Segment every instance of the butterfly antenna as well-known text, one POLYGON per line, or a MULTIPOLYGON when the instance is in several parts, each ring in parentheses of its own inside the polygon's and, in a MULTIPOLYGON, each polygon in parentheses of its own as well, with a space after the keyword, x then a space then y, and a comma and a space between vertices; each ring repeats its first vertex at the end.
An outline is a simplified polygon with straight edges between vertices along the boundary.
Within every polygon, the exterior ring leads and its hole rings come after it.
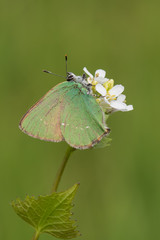
POLYGON ((61 77, 66 79, 66 77, 64 77, 64 76, 53 73, 47 70, 43 70, 43 72, 51 74, 55 76, 61 77))
POLYGON ((65 58, 66 68, 66 76, 67 74, 67 54, 65 54, 65 58))

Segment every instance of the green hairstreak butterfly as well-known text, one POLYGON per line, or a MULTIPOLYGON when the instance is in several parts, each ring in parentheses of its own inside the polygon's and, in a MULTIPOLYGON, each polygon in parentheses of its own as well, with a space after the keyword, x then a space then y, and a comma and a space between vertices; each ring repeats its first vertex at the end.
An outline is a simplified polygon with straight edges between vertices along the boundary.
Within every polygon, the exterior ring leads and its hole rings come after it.
POLYGON ((85 74, 82 76, 77 76, 72 73, 67 73, 67 81, 63 82, 59 84, 54 87, 41 98, 36 104, 31 107, 23 117, 20 122, 20 129, 25 133, 32 137, 47 141, 58 142, 65 140, 68 144, 74 148, 81 149, 85 149, 93 147, 97 143, 105 136, 109 133, 110 129, 106 127, 105 122, 104 114, 101 108, 96 101, 96 97, 91 94, 90 87, 86 80, 85 74))

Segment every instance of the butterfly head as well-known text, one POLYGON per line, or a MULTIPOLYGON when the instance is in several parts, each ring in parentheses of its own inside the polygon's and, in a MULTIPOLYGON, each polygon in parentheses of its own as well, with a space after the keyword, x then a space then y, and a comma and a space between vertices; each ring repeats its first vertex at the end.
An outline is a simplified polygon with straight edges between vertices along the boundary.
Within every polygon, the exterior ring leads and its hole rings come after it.
POLYGON ((78 83, 81 83, 86 79, 86 75, 84 74, 81 76, 76 76, 75 74, 71 72, 67 72, 67 81, 74 81, 78 83))
POLYGON ((77 76, 71 72, 68 72, 67 75, 67 81, 74 81, 74 82, 82 84, 82 86, 88 90, 88 94, 91 94, 92 92, 91 90, 92 84, 89 84, 86 80, 86 75, 84 74, 81 76, 77 76))

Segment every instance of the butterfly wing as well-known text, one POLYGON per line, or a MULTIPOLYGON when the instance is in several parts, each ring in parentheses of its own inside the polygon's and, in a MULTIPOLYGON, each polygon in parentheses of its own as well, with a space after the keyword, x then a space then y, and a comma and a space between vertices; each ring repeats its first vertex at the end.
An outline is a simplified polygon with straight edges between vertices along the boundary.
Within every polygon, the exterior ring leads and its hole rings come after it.
POLYGON ((64 138, 66 142, 70 145, 75 148, 84 149, 90 148, 101 140, 103 136, 107 135, 109 133, 109 129, 105 127, 103 114, 102 110, 92 95, 87 94, 87 90, 81 87, 80 88, 80 84, 75 84, 75 86, 65 93, 65 106, 61 118, 61 131, 64 138))
POLYGON ((100 141, 109 131, 104 125, 103 113, 100 107, 97 103, 93 96, 87 94, 87 91, 84 87, 83 89, 81 84, 73 82, 63 82, 52 89, 33 106, 29 110, 23 117, 20 123, 20 128, 22 131, 30 136, 43 140, 57 142, 64 140, 70 145, 76 148, 83 149, 89 148, 100 141))
POLYGON ((63 99, 66 92, 70 89, 71 85, 67 82, 64 82, 57 85, 53 88, 32 107, 29 110, 23 117, 20 123, 20 129, 25 133, 33 137, 48 141, 52 141, 57 142, 64 140, 60 127, 61 125, 60 120, 61 122, 61 114, 63 111, 64 106, 64 102, 63 99))

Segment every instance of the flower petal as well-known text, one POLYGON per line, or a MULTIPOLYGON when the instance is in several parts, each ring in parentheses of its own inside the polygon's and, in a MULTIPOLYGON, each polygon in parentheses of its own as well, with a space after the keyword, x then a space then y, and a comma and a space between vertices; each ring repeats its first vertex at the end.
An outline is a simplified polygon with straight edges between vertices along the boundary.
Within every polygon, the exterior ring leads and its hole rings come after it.
POLYGON ((85 73, 93 79, 93 75, 88 71, 86 67, 84 67, 83 70, 85 73))
POLYGON ((124 101, 126 98, 127 97, 123 94, 121 94, 117 97, 117 101, 121 102, 125 102, 124 101))
POLYGON ((130 105, 126 106, 126 111, 130 111, 133 110, 133 105, 130 105))
POLYGON ((100 83, 103 84, 109 80, 108 78, 98 77, 96 77, 95 80, 100 83))
POLYGON ((95 87, 96 91, 102 95, 103 96, 107 95, 106 94, 106 90, 102 85, 98 83, 95 87))
POLYGON ((111 107, 120 111, 121 111, 125 110, 127 105, 124 103, 118 102, 116 99, 115 101, 111 101, 110 104, 111 107))
POLYGON ((100 77, 105 78, 106 72, 104 70, 100 69, 98 69, 97 71, 96 69, 95 76, 96 77, 100 77))
POLYGON ((112 101, 111 100, 110 105, 114 110, 119 111, 126 112, 124 111, 129 111, 133 110, 133 105, 126 105, 125 103, 119 102, 116 100, 117 101, 112 101))
POLYGON ((124 91, 124 86, 120 85, 115 85, 111 90, 110 88, 109 92, 111 96, 113 95, 117 97, 118 96, 124 91))

